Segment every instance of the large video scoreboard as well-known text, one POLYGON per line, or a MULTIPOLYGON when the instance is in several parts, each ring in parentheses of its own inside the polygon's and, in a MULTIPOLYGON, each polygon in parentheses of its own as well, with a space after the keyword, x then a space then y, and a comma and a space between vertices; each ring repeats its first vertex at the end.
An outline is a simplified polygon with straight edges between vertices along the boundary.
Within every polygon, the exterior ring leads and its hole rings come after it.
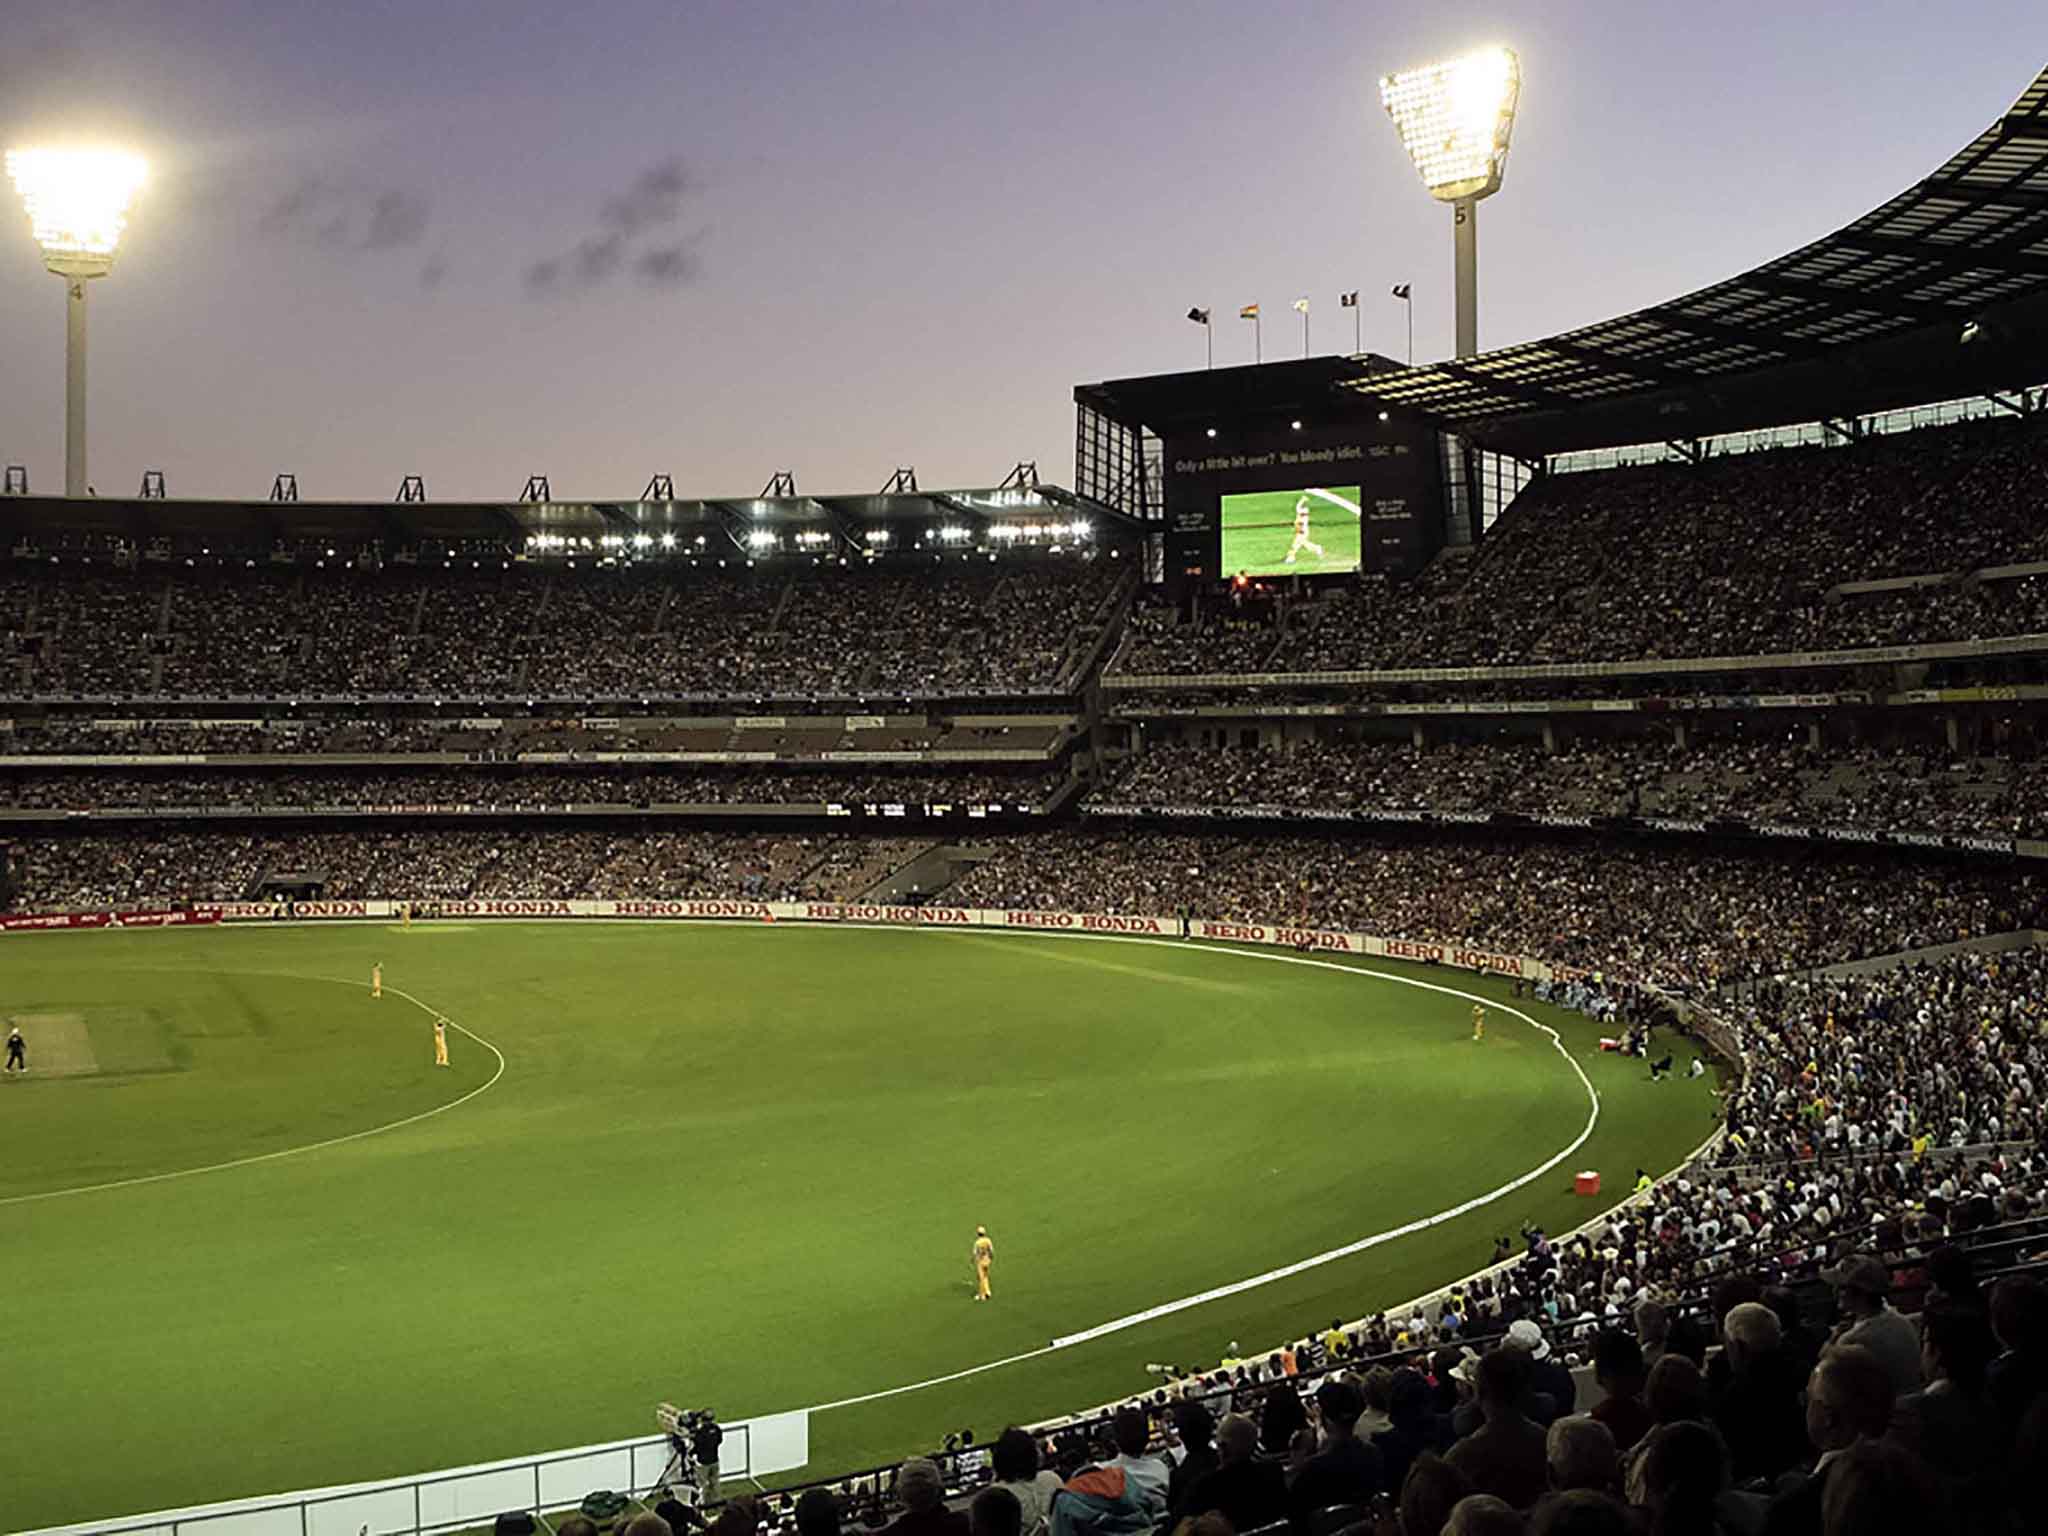
POLYGON ((1163 437, 1168 571, 1183 580, 1361 571, 1406 576, 1422 569, 1441 546, 1441 502, 1435 433, 1425 428, 1368 421, 1295 429, 1290 422, 1261 428, 1215 429, 1163 437))
POLYGON ((1123 493, 1140 480, 1149 489, 1142 515, 1165 518, 1165 577, 1175 587, 1247 576, 1332 578, 1362 572, 1407 577, 1425 568, 1446 542, 1440 439, 1432 425, 1398 414, 1383 420, 1377 403, 1346 385, 1398 364, 1371 355, 1315 358, 1250 367, 1132 378, 1078 387, 1076 489, 1136 512, 1123 493), (1157 438, 1158 460, 1138 467, 1140 441, 1157 438))

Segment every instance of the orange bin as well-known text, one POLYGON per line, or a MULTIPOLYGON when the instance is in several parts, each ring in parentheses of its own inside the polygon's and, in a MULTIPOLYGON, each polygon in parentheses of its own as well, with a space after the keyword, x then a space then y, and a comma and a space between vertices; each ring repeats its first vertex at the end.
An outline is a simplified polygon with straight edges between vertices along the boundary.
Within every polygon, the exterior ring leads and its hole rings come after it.
POLYGON ((1576 1194, 1580 1196, 1596 1196, 1601 1190, 1601 1175, 1596 1171, 1582 1171, 1576 1174, 1574 1186, 1576 1194))

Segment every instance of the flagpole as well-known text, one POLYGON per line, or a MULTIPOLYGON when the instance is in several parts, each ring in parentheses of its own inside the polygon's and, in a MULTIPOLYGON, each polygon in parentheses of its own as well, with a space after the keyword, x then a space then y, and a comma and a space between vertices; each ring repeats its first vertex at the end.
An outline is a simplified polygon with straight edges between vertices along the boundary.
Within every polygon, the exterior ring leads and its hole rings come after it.
POLYGON ((1362 352, 1362 306, 1354 302, 1352 306, 1354 310, 1354 356, 1362 352))
POLYGON ((1304 346, 1304 359, 1308 358, 1310 354, 1309 327, 1309 310, 1305 308, 1301 310, 1303 326, 1304 346))
POLYGON ((1213 320, 1212 315, 1204 317, 1205 343, 1207 358, 1205 367, 1213 371, 1213 320))
POLYGON ((1262 364, 1262 316, 1256 312, 1253 317, 1255 329, 1255 364, 1262 364))
POLYGON ((1412 367, 1413 363, 1413 320, 1412 293, 1404 296, 1404 305, 1406 309, 1407 331, 1407 345, 1406 360, 1408 365, 1412 367))

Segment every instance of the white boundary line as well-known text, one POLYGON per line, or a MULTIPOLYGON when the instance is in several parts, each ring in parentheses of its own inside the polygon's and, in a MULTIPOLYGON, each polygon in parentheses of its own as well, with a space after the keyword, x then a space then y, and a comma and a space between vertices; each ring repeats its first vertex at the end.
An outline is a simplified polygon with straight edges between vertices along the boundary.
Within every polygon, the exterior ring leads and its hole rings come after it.
MULTIPOLYGON (((1449 1209, 1266 1272, 1058 1337, 1041 1347, 911 1383, 830 1401, 797 1411, 814 1414, 863 1405, 966 1379, 1044 1356, 1330 1263, 1464 1215, 1540 1178, 1583 1146, 1597 1126, 1601 1105, 1600 1094, 1554 1028, 1509 1005, 1458 988, 1361 966, 1228 944, 1137 935, 1018 929, 992 931, 1022 938, 1059 938, 1191 949, 1360 975, 1480 1003, 1519 1019, 1547 1037, 1585 1087, 1591 1104, 1586 1124, 1573 1141, 1536 1168, 1492 1190, 1449 1209)), ((491 1080, 461 1098, 405 1120, 312 1145, 201 1168, 2 1200, 0 1205, 155 1182, 273 1160, 382 1133, 455 1108, 494 1085, 505 1070, 504 1057, 493 1044, 456 1023, 455 1028, 492 1051, 500 1065, 491 1080)), ((132 1530, 208 1518, 206 1506, 51 1529, 42 1536, 102 1529, 132 1530)), ((990 934, 991 930, 880 923, 788 923, 791 929, 990 934)), ((589 918, 573 922, 671 926, 679 924, 735 928, 747 926, 729 919, 589 918)), ((254 933, 279 927, 350 927, 384 923, 384 919, 277 920, 245 926, 254 933)), ((306 1494, 282 1494, 237 1502, 215 1513, 258 1513, 292 1505, 306 1494)), ((377 1489, 406 1488, 422 1480, 460 1474, 431 1473, 373 1486, 377 1489)), ((300 975, 300 979, 359 986, 368 984, 300 975)), ((416 997, 392 987, 394 993, 425 1009, 416 997)), ((492 924, 517 925, 519 919, 492 919, 492 924)))
MULTIPOLYGON (((0 1197, 0 1208, 146 1185, 275 1161, 354 1142, 425 1121, 471 1101, 495 1085, 506 1071, 506 1059, 497 1046, 450 1018, 450 1026, 490 1051, 497 1060, 497 1069, 487 1081, 458 1098, 405 1118, 318 1142, 213 1164, 92 1184, 5 1197, 0 1197)), ((385 989, 434 1017, 447 1018, 402 988, 390 987, 385 989)), ((368 983, 333 978, 297 975, 293 979, 368 989, 368 983)), ((263 974, 288 975, 292 973, 272 972, 263 974)))
MULTIPOLYGON (((945 1384, 1078 1345, 1314 1269, 1457 1218, 1524 1187, 1552 1170, 1583 1146, 1598 1125, 1601 1103, 1598 1091, 1564 1043, 1558 1031, 1514 1007, 1458 988, 1365 967, 1288 954, 1276 954, 1208 942, 1125 935, 1077 934, 1061 931, 1023 930, 1017 936, 1122 942, 1199 950, 1359 975, 1480 1003, 1517 1018, 1547 1037, 1584 1086, 1589 1098, 1588 1119, 1575 1139, 1540 1165, 1492 1190, 1445 1210, 1265 1272, 1123 1316, 1074 1333, 1058 1336, 1041 1348, 909 1384, 814 1405, 806 1412, 817 1413, 863 1404, 945 1384)), ((973 931, 933 927, 914 930, 925 932, 973 931)))

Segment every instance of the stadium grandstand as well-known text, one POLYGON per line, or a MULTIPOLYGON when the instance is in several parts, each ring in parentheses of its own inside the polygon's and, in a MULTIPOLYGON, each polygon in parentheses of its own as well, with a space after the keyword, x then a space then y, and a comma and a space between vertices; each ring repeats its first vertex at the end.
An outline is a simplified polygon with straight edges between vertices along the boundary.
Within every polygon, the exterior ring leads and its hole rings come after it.
MULTIPOLYGON (((24 1139, 0 1193, 29 1289, 70 1293, 75 1330, 123 1332, 123 1246, 158 1230, 105 1192, 178 1191, 174 1226, 219 1243, 267 1295, 152 1356, 133 1387, 154 1416, 212 1370, 281 1418, 295 1400, 264 1375, 300 1350, 370 1362, 272 1446, 195 1447, 164 1419, 107 1465, 26 1474, 0 1525, 99 1533, 556 1532, 1042 1536, 1524 1530, 1697 1532, 2037 1531, 2048 1437, 2048 102, 2048 98, 2048 71, 1948 164, 1840 232, 1696 294, 1549 339, 1412 368, 1367 354, 1080 385, 1072 490, 1023 465, 995 488, 806 497, 783 478, 759 498, 469 503, 0 497, 0 1004, 48 1075, 0 1094, 24 1139), (628 1443, 613 1393, 688 1372, 729 1415, 724 1450, 677 1421, 628 1443), (996 1269, 988 1333, 941 1342, 929 1320, 967 1291, 984 1162, 996 1269), (450 1076, 359 1065, 374 1029, 452 1032, 450 1076), (378 1287, 417 1282, 432 1304, 386 1354, 378 1287), (1287 568, 1335 521, 1357 544, 1349 570, 1287 568), (953 1282, 900 1272, 943 1218, 953 1282), (312 1082, 237 1051, 303 1039, 312 1082), (241 1250, 263 1198, 287 1208, 285 1236, 241 1250), (715 1004, 749 1051, 674 1023, 715 1004), (1850 1501, 1889 1501, 1899 1524, 1840 1524, 1850 1501), (409 1247, 363 1281, 387 1217, 409 1247), (496 1190, 501 1224, 443 1197, 496 1190), (620 1257, 613 1301, 574 1285, 620 1257), (81 1119, 121 1129, 75 1158, 81 1119), (1028 1201, 1060 1227, 1016 1234, 1028 1201), (1361 1018, 1390 1054, 1358 1060, 1361 1018), (560 1368, 529 1396, 505 1376, 560 1368)), ((68 1356, 45 1340, 18 1378, 60 1397, 68 1356)), ((195 1265, 161 1303, 203 1309, 211 1278, 195 1265)))

